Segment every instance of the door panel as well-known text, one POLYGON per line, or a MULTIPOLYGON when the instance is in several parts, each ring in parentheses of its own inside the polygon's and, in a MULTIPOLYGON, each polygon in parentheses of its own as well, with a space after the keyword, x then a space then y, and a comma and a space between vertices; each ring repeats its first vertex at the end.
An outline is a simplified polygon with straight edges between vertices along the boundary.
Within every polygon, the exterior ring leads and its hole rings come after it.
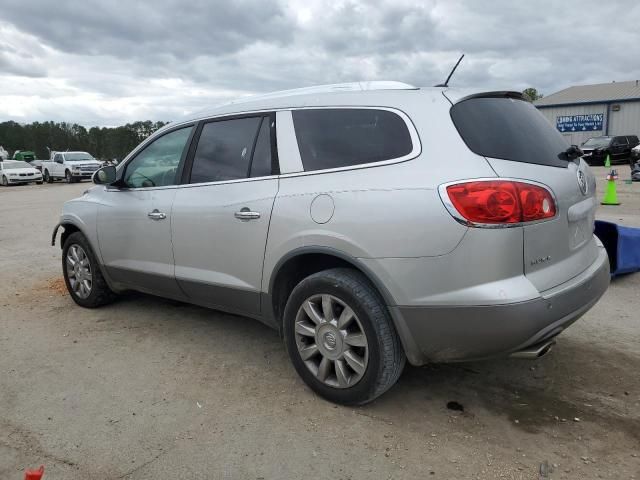
POLYGON ((260 290, 265 248, 270 218, 274 201, 278 188, 277 177, 219 184, 193 185, 178 189, 173 206, 172 230, 175 264, 175 273, 178 283, 193 301, 214 307, 220 307, 248 314, 258 314, 260 310, 260 290), (260 217, 247 219, 251 213, 257 213, 260 217))
POLYGON ((103 197, 103 202, 98 211, 98 237, 104 264, 112 280, 142 291, 177 298, 184 297, 175 280, 171 236, 171 210, 176 188, 149 190, 107 190, 103 197), (152 212, 159 218, 163 212, 166 218, 154 219, 148 216, 152 212))
POLYGON ((119 169, 118 187, 105 188, 104 196, 98 212, 98 237, 104 264, 112 280, 137 290, 178 299, 186 298, 175 280, 171 231, 171 213, 173 201, 178 187, 174 186, 178 177, 178 172, 183 164, 191 141, 193 126, 186 126, 168 132, 151 141, 138 154, 119 169))

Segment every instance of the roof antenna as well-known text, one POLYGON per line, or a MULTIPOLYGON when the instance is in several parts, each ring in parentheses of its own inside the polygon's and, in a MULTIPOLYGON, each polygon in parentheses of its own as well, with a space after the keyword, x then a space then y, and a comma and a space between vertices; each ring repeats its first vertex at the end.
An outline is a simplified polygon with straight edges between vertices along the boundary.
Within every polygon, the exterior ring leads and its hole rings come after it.
POLYGON ((451 71, 445 82, 442 84, 435 85, 435 87, 448 87, 448 84, 452 76, 456 70, 458 66, 464 57, 465 56, 463 53, 451 71))

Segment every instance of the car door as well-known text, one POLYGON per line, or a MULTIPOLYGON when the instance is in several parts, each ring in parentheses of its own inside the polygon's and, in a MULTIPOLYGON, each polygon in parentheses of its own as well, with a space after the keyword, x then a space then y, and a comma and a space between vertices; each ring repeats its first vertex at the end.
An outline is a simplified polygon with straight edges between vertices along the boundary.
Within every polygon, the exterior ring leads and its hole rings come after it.
POLYGON ((626 160, 628 156, 627 149, 628 151, 628 144, 626 136, 616 136, 612 141, 611 148, 612 152, 611 157, 611 162, 617 163, 626 160))
POLYGON ((53 170, 50 172, 51 176, 58 177, 64 176, 64 159, 62 154, 58 153, 54 155, 54 161, 51 166, 53 170))
POLYGON ((175 281, 171 233, 171 210, 184 163, 195 128, 189 125, 173 129, 154 139, 130 160, 120 167, 118 173, 119 179, 115 185, 106 188, 98 212, 98 238, 103 264, 112 280, 127 287, 154 294, 181 299, 185 297, 175 281))
POLYGON ((201 125, 196 148, 186 175, 190 183, 177 191, 173 206, 172 229, 176 277, 180 286, 195 303, 239 313, 260 316, 260 294, 265 247, 273 204, 278 190, 277 165, 275 146, 275 115, 258 115, 208 121, 201 125))

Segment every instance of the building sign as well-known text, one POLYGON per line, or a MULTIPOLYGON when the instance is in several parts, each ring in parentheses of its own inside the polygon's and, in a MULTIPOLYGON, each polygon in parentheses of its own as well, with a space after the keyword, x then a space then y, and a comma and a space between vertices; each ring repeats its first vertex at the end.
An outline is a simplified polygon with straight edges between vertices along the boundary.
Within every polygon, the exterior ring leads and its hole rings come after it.
POLYGON ((603 130, 603 121, 604 113, 598 113, 596 114, 575 115, 561 116, 557 116, 556 121, 556 127, 561 132, 571 132, 592 131, 603 130))

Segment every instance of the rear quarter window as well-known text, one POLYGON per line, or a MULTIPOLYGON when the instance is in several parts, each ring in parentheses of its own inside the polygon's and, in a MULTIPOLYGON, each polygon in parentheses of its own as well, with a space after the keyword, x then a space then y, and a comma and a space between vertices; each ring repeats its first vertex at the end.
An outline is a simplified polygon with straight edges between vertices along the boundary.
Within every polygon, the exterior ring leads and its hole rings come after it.
POLYGON ((538 110, 532 103, 523 100, 503 97, 472 97, 453 105, 450 111, 451 117, 460 135, 470 150, 481 156, 556 167, 567 167, 567 161, 561 158, 561 154, 568 148, 569 144, 538 110))
POLYGON ((387 110, 371 109, 327 109, 296 110, 292 112, 295 131, 302 161, 305 171, 312 171, 353 166, 401 158, 410 154, 413 150, 411 135, 404 120, 397 114, 387 110))

